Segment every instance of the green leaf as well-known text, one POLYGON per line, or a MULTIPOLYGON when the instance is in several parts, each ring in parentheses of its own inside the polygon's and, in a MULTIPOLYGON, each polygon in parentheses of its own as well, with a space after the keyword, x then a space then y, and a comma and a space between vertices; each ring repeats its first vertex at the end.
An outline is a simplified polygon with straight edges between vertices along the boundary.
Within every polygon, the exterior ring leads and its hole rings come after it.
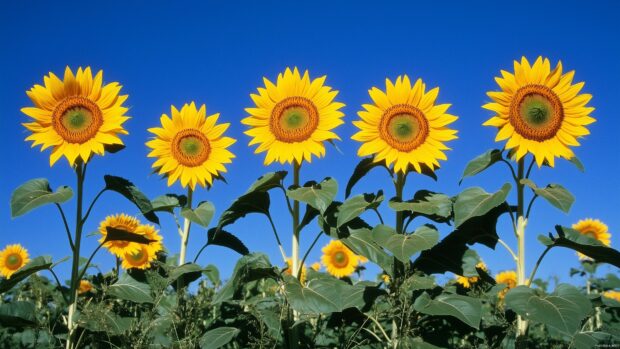
POLYGON ((243 195, 236 199, 230 207, 221 214, 218 224, 218 228, 222 228, 233 223, 237 220, 251 213, 260 213, 265 215, 269 215, 270 199, 268 192, 261 192, 255 191, 243 195))
MULTIPOLYGON (((365 222, 361 217, 355 217, 339 227, 337 225, 338 211, 342 203, 338 201, 333 201, 328 207, 325 212, 319 214, 317 221, 320 228, 327 234, 336 239, 341 239, 348 236, 351 229, 357 229, 366 228, 371 229, 372 227, 365 222)), ((309 206, 314 211, 318 212, 319 211, 309 206)))
POLYGON ((458 227, 471 218, 484 215, 492 209, 504 203, 508 195, 511 188, 510 184, 506 182, 498 192, 491 194, 488 193, 481 188, 477 187, 468 188, 458 195, 454 203, 454 216, 455 226, 458 227))
POLYGON ((335 197, 338 189, 338 185, 336 180, 328 177, 319 183, 311 182, 306 183, 303 187, 291 188, 287 189, 287 196, 294 200, 306 203, 322 213, 324 213, 335 197))
POLYGON ((61 186, 54 192, 52 191, 47 179, 41 178, 33 179, 21 185, 12 193, 11 200, 11 217, 14 218, 22 215, 33 209, 46 204, 53 203, 59 204, 67 201, 73 196, 73 192, 71 188, 67 186, 61 186))
POLYGON ((18 271, 12 275, 10 279, 0 279, 0 293, 6 292, 12 288, 16 285, 21 281, 25 279, 31 275, 37 272, 51 268, 52 262, 51 257, 47 256, 40 256, 33 259, 27 264, 18 271))
POLYGON ((8 303, 0 304, 0 323, 4 326, 18 327, 29 326, 33 326, 37 324, 37 320, 35 315, 36 311, 34 302, 13 300, 8 303))
POLYGON ((201 349, 216 349, 221 347, 227 344, 235 337, 240 333, 239 329, 231 327, 220 327, 215 329, 207 331, 201 338, 199 342, 201 349))
POLYGON ((300 312, 311 314, 320 314, 325 313, 340 312, 348 308, 355 307, 359 309, 363 308, 366 304, 365 295, 368 291, 366 285, 350 285, 343 281, 333 278, 316 278, 308 281, 307 285, 302 286, 297 279, 287 276, 285 279, 285 290, 287 298, 292 308, 300 312))
POLYGON ((542 197, 547 201, 567 214, 575 200, 574 196, 567 190, 562 186, 558 184, 550 184, 544 188, 540 188, 535 185, 534 182, 528 179, 522 179, 521 183, 531 188, 534 192, 536 194, 542 197))
POLYGON ((151 294, 151 289, 149 285, 144 283, 139 282, 126 273, 123 273, 117 282, 111 285, 108 289, 107 293, 120 299, 126 300, 138 303, 153 303, 153 298, 151 294))
POLYGON ((383 167, 389 172, 390 176, 393 176, 393 171, 385 166, 385 161, 374 162, 374 157, 369 157, 361 160, 356 167, 354 171, 347 184, 345 192, 345 198, 348 198, 350 196, 353 186, 371 170, 376 167, 383 167))
POLYGON ((401 286, 401 290, 402 290, 401 294, 406 297, 410 297, 412 292, 418 290, 432 289, 432 288, 436 287, 435 276, 428 276, 412 275, 404 281, 401 286))
POLYGON ((249 254, 249 250, 243 243, 243 242, 234 235, 226 231, 216 228, 211 228, 208 232, 208 240, 207 245, 216 245, 226 247, 233 250, 242 255, 246 255, 249 254))
POLYGON ((611 334, 603 332, 581 332, 574 335, 569 348, 584 349, 588 349, 600 347, 604 347, 605 346, 596 345, 600 342, 610 342, 613 340, 613 336, 611 334))
POLYGON ((482 304, 480 300, 475 298, 453 294, 442 294, 433 299, 425 292, 414 301, 414 309, 424 314, 431 315, 451 316, 455 317, 471 327, 478 329, 481 321, 482 304))
POLYGON ((577 167, 579 171, 584 172, 585 172, 585 168, 581 161, 575 156, 574 156, 568 161, 573 164, 577 167))
POLYGON ((571 249, 581 253, 591 258, 598 263, 607 263, 620 268, 620 251, 614 249, 605 245, 598 240, 585 234, 581 234, 577 231, 573 229, 556 225, 555 228, 559 236, 555 237, 550 233, 548 238, 543 236, 539 236, 539 240, 545 245, 553 247, 563 247, 571 249))
POLYGON ((498 149, 491 149, 473 159, 467 164, 465 169, 459 182, 460 185, 464 178, 472 176, 481 172, 488 168, 494 164, 502 160, 502 151, 498 149))
POLYGON ((148 239, 143 235, 129 232, 124 230, 111 227, 107 226, 106 229, 107 232, 105 242, 116 241, 127 241, 134 242, 142 244, 148 244, 155 241, 148 239))
POLYGON ((181 212, 181 216, 185 218, 206 228, 207 228, 215 212, 215 208, 213 204, 207 201, 203 201, 195 209, 191 209, 188 207, 184 207, 181 212))
POLYGON ((359 255, 364 256, 387 272, 392 273, 393 258, 392 258, 374 241, 372 230, 365 228, 359 229, 350 229, 350 233, 348 237, 339 239, 356 254, 359 255))
POLYGON ((203 274, 203 269, 200 265, 192 263, 187 263, 173 268, 172 268, 168 275, 168 284, 174 284, 179 278, 183 277, 183 285, 188 285, 192 282, 198 279, 203 274))
POLYGON ((121 335, 127 331, 130 328, 134 318, 130 317, 122 317, 111 311, 95 311, 92 313, 82 313, 78 320, 80 326, 94 332, 104 332, 110 335, 121 335))
POLYGON ((560 284, 552 294, 539 296, 535 292, 530 290, 525 286, 519 286, 511 290, 506 294, 505 301, 507 306, 527 319, 536 322, 542 323, 567 335, 571 335, 576 332, 580 328, 582 320, 590 313, 592 306, 588 298, 584 295, 575 287, 567 284, 560 284))
POLYGON ((409 235, 400 234, 396 233, 394 229, 385 225, 378 225, 372 230, 372 235, 378 244, 391 252, 399 260, 404 263, 408 263, 412 255, 421 251, 429 249, 436 245, 439 239, 439 235, 438 231, 428 226, 422 226, 413 233, 409 235))
POLYGON ((240 258, 237 262, 230 278, 227 283, 223 286, 213 299, 213 304, 218 304, 232 299, 239 294, 239 290, 244 286, 244 284, 250 281, 266 278, 277 278, 279 274, 271 264, 268 257, 262 253, 251 253, 240 258))
POLYGON ((104 190, 110 190, 120 194, 136 205, 145 218, 154 223, 159 224, 159 219, 154 212, 151 202, 133 183, 124 178, 105 174, 104 179, 106 185, 104 190))
POLYGON ((219 286, 220 282, 220 276, 218 268, 214 265, 210 264, 206 266, 202 272, 211 282, 215 287, 219 286))
POLYGON ((365 211, 369 209, 376 209, 383 200, 383 191, 379 190, 378 194, 369 193, 371 194, 363 194, 357 195, 346 200, 342 204, 338 209, 337 222, 337 227, 341 227, 341 226, 362 214, 365 211))
POLYGON ((180 207, 184 207, 187 202, 187 197, 183 195, 170 194, 166 194, 157 197, 150 202, 154 212, 166 212, 174 214, 174 209, 180 207))
POLYGON ((452 215, 452 209, 453 203, 451 198, 446 195, 425 190, 421 190, 416 192, 413 199, 404 202, 397 198, 392 198, 389 202, 389 207, 398 212, 403 211, 407 212, 408 214, 405 218, 409 216, 417 217, 418 216, 424 216, 436 222, 447 223, 450 219, 452 215))
POLYGON ((246 192, 246 194, 252 192, 265 192, 270 190, 274 188, 281 187, 284 179, 287 175, 287 171, 279 171, 267 173, 258 178, 250 187, 246 192))

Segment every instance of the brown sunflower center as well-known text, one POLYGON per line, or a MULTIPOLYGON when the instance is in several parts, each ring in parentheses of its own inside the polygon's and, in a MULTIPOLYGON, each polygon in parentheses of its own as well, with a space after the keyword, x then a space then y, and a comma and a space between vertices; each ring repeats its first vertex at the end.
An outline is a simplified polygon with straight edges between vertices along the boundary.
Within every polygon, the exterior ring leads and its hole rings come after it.
POLYGON ((332 256, 332 261, 335 267, 342 268, 347 266, 349 260, 348 256, 345 252, 341 251, 336 251, 332 256))
POLYGON ((379 129, 381 137, 392 147, 404 152, 412 151, 424 143, 429 133, 429 125, 424 113, 417 108, 407 104, 398 104, 387 109, 382 116, 379 129))
POLYGON ((542 85, 527 85, 520 88, 515 94, 510 105, 510 121, 516 132, 524 138, 541 142, 555 137, 562 124, 564 117, 564 112, 561 100, 553 90, 546 86, 542 85))
POLYGON ((186 129, 177 133, 172 140, 172 153, 175 159, 182 165, 190 167, 194 167, 202 165, 209 157, 211 151, 211 147, 208 139, 203 133, 195 129, 186 129))
POLYGON ((318 110, 314 103, 308 99, 303 97, 288 97, 277 103, 274 107, 271 113, 270 128, 276 139, 287 143, 300 142, 309 139, 318 126, 319 120, 318 110))
POLYGON ((94 137, 103 123, 103 115, 101 110, 97 104, 88 98, 80 96, 72 96, 64 99, 56 106, 52 113, 52 127, 66 142, 83 144, 94 137))
POLYGON ((14 270, 18 269, 21 267, 23 259, 22 258, 19 254, 10 254, 6 259, 5 264, 9 269, 14 270))

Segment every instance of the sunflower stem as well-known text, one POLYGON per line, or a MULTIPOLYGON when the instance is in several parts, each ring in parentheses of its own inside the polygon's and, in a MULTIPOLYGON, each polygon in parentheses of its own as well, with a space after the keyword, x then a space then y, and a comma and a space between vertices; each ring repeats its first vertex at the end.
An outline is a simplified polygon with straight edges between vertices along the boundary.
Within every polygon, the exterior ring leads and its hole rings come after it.
MULTIPOLYGON (((394 292, 398 292, 399 285, 401 284, 401 275, 405 267, 403 263, 394 258, 393 271, 394 281, 392 284, 394 292)), ((397 171, 397 175, 395 183, 396 198, 402 201, 403 199, 403 193, 405 182, 406 174, 400 171, 397 171)), ((396 211, 396 234, 404 234, 404 226, 403 211, 396 211)), ((393 319, 392 324, 391 343, 393 348, 398 348, 398 327, 395 319, 393 319)))
POLYGON ((301 260, 300 265, 302 266, 299 271, 296 277, 301 280, 301 276, 303 271, 303 266, 309 254, 317 242, 320 237, 324 232, 322 231, 320 231, 315 238, 310 246, 305 253, 302 259, 301 260))
MULTIPOLYGON (((183 233, 181 237, 181 243, 179 259, 179 266, 185 264, 187 248, 190 233, 191 223, 190 219, 184 218, 183 233)), ((188 185, 187 202, 187 206, 190 210, 192 207, 193 189, 188 185)), ((182 289, 183 285, 183 280, 181 277, 177 282, 177 288, 178 290, 182 289)))
POLYGON ((76 218, 75 236, 74 243, 72 266, 70 286, 70 293, 69 297, 70 303, 68 311, 68 334, 66 346, 67 349, 73 349, 74 345, 73 341, 76 327, 73 319, 77 308, 77 291, 79 283, 79 266, 80 252, 81 238, 83 226, 82 208, 83 202, 83 188, 85 176, 85 167, 82 161, 78 160, 75 170, 77 177, 77 195, 76 218))
MULTIPOLYGON (((293 220, 292 253, 292 271, 291 275, 297 277, 299 270, 299 216, 300 208, 299 201, 295 200, 293 202, 293 212, 292 216, 293 220)), ((290 327, 289 348, 298 348, 298 332, 297 328, 292 326, 292 323, 290 327)), ((299 186, 300 171, 301 163, 295 161, 293 167, 293 186, 299 186)), ((293 311, 293 321, 297 321, 299 318, 299 314, 295 311, 293 311)))
MULTIPOLYGON (((517 285, 526 285, 525 270, 525 228, 527 223, 527 219, 524 215, 524 184, 520 183, 524 176, 524 158, 521 158, 518 162, 518 174, 516 179, 518 207, 517 208, 517 226, 516 233, 518 249, 517 250, 518 257, 517 268, 517 285)), ((524 337, 527 329, 527 321, 519 315, 517 318, 517 340, 524 337)))

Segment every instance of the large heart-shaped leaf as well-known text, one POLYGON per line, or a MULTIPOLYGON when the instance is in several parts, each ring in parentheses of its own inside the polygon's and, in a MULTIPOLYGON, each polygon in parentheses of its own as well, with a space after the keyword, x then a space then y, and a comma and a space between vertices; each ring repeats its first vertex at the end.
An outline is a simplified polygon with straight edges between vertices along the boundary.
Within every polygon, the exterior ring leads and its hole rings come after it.
POLYGON ((398 212, 401 211, 407 212, 405 218, 412 216, 414 218, 418 216, 424 216, 436 222, 447 223, 450 219, 452 215, 452 209, 453 203, 451 198, 446 195, 425 190, 416 191, 413 200, 403 201, 398 198, 392 198, 389 203, 389 207, 398 212))
POLYGON ((181 212, 181 216, 187 219, 204 227, 208 227, 211 220, 215 212, 215 208, 213 204, 207 201, 202 201, 195 209, 191 209, 188 207, 184 207, 181 212))
POLYGON ((213 304, 218 304, 232 299, 237 295, 244 284, 250 281, 266 278, 277 278, 279 275, 271 264, 268 257, 262 253, 251 253, 240 258, 237 262, 230 278, 227 283, 223 286, 213 299, 213 304))
POLYGON ((34 303, 27 301, 12 300, 8 303, 0 304, 0 323, 4 326, 11 326, 15 327, 30 326, 36 325, 37 321, 35 314, 36 310, 34 303))
POLYGON ((117 282, 111 285, 108 289, 108 294, 116 297, 120 299, 126 300, 138 303, 153 303, 153 298, 151 294, 151 288, 148 284, 139 282, 133 278, 127 273, 123 273, 117 282))
POLYGON ((392 271, 393 260, 374 240, 372 231, 367 228, 362 228, 358 229, 350 229, 350 234, 345 238, 340 239, 348 248, 358 255, 364 256, 382 268, 386 272, 391 273, 392 271))
POLYGON ((270 190, 274 188, 280 187, 283 185, 282 183, 287 174, 287 171, 279 171, 267 173, 258 178, 249 188, 246 192, 246 194, 252 192, 265 192, 270 190))
POLYGON ((216 245, 226 247, 231 249, 237 252, 242 255, 247 255, 249 252, 248 248, 245 246, 241 240, 231 233, 217 228, 211 228, 208 232, 208 240, 207 245, 216 245))
POLYGON ((12 288, 21 281, 25 279, 36 272, 48 269, 52 266, 52 262, 51 257, 47 256, 40 256, 33 259, 27 264, 18 271, 12 275, 10 279, 0 279, 0 293, 4 293, 12 288))
POLYGON ((232 327, 221 327, 207 331, 202 337, 199 342, 201 349, 216 349, 221 347, 227 344, 240 333, 239 329, 232 327))
POLYGON ((26 182, 13 191, 11 198, 11 216, 14 218, 22 215, 33 209, 46 204, 53 203, 59 204, 67 201, 73 196, 73 192, 71 188, 67 186, 61 186, 54 193, 52 190, 47 179, 42 178, 38 178, 26 182))
POLYGON ((365 211, 369 209, 376 209, 383 200, 383 193, 381 189, 377 194, 370 193, 357 195, 346 200, 342 204, 338 209, 337 222, 336 221, 337 227, 341 227, 341 226, 362 214, 365 211))
POLYGON ((550 184, 544 188, 540 188, 536 186, 532 180, 526 179, 522 179, 521 183, 531 188, 534 192, 538 196, 542 197, 552 205, 566 213, 569 212, 571 207, 575 200, 574 196, 567 190, 562 186, 558 184, 550 184))
POLYGON ((414 309, 424 314, 432 315, 453 316, 474 328, 478 329, 481 321, 482 304, 480 300, 476 298, 453 294, 442 294, 432 299, 425 291, 414 301, 414 309))
POLYGON ((381 161, 375 162, 373 157, 369 157, 361 160, 356 167, 354 171, 347 184, 345 191, 345 198, 348 198, 350 196, 353 186, 371 170, 377 167, 383 167, 389 172, 390 176, 394 176, 392 170, 385 166, 385 162, 381 161))
POLYGON ((458 227, 471 218, 484 215, 492 209, 504 203, 512 186, 506 182, 498 192, 491 194, 478 187, 469 188, 460 193, 456 198, 454 205, 454 216, 455 226, 458 227))
POLYGON ((306 203, 316 209, 323 213, 332 202, 336 195, 338 188, 337 180, 328 177, 319 183, 309 182, 302 187, 292 187, 287 190, 287 196, 294 200, 306 203))
POLYGON ((109 175, 105 175, 104 180, 106 185, 104 189, 116 192, 120 194, 136 205, 145 218, 154 223, 159 224, 159 219, 154 212, 151 202, 133 183, 128 180, 121 177, 109 175))
POLYGON ((376 242, 381 246, 392 252, 397 259, 404 263, 408 263, 412 255, 421 251, 429 249, 436 245, 439 239, 439 234, 437 230, 425 225, 417 229, 414 233, 407 235, 396 233, 394 229, 385 225, 378 225, 373 229, 372 234, 376 242))
POLYGON ((143 235, 138 234, 129 232, 124 230, 111 227, 107 226, 106 229, 107 233, 106 235, 105 242, 116 241, 127 241, 134 242, 142 244, 148 244, 154 241, 147 238, 143 235))
POLYGON ((464 178, 472 176, 481 172, 488 168, 494 164, 502 160, 502 151, 498 149, 491 149, 473 159, 467 164, 465 169, 459 182, 460 185, 464 178))
POLYGON ((230 207, 221 214, 217 227, 222 228, 233 223, 240 218, 244 217, 250 213, 260 213, 265 215, 269 215, 270 199, 269 194, 266 192, 255 191, 243 195, 236 199, 230 207))
POLYGON ((183 195, 170 194, 166 194, 157 197, 150 202, 154 212, 167 212, 173 214, 175 208, 184 207, 187 202, 187 197, 183 195))

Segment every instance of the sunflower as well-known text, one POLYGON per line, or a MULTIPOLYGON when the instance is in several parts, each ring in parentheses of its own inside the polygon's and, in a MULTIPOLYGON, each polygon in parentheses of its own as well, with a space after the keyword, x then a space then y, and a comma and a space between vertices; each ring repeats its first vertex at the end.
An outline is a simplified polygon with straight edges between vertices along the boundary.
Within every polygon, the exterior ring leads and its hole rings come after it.
POLYGON ((374 162, 384 161, 388 167, 394 164, 395 171, 405 173, 411 165, 418 172, 422 172, 422 164, 432 169, 440 166, 438 160, 447 160, 446 156, 443 151, 449 149, 443 142, 455 139, 457 131, 448 128, 447 125, 457 120, 456 116, 446 113, 451 104, 434 105, 439 92, 439 88, 435 88, 425 92, 426 86, 420 78, 412 86, 408 75, 398 76, 394 84, 386 78, 386 92, 374 87, 368 91, 373 103, 362 105, 365 110, 357 112, 361 119, 353 122, 360 131, 353 135, 352 139, 363 143, 358 150, 358 156, 374 155, 374 162))
POLYGON ((391 282, 391 279, 389 275, 385 274, 381 274, 380 277, 381 281, 385 284, 387 284, 391 282))
POLYGON ((89 292, 93 290, 93 285, 87 280, 80 280, 80 282, 78 290, 78 294, 83 294, 89 292))
POLYGON ((322 249, 323 254, 321 258, 323 265, 325 265, 328 273, 336 277, 341 278, 347 276, 349 276, 354 273, 355 269, 359 262, 359 258, 347 247, 339 240, 333 240, 322 249))
POLYGON ((142 235, 148 239, 152 241, 147 244, 141 244, 145 246, 149 249, 149 253, 154 254, 163 250, 163 244, 162 242, 163 238, 158 232, 153 225, 144 224, 139 226, 136 230, 136 233, 142 235))
POLYGON ((75 76, 70 68, 66 67, 63 81, 52 73, 44 77, 44 86, 36 84, 26 93, 35 106, 22 108, 22 112, 34 120, 23 125, 33 133, 25 139, 33 142, 32 146, 42 145, 41 151, 52 146, 52 152, 50 156, 50 167, 64 154, 72 167, 78 159, 86 163, 93 153, 103 156, 106 146, 123 145, 119 135, 128 133, 123 127, 123 123, 130 118, 124 115, 128 109, 122 105, 127 99, 128 95, 119 95, 122 86, 115 82, 103 85, 103 72, 99 71, 93 79, 90 67, 83 69, 79 67, 75 76))
MULTIPOLYGON (((456 278, 456 283, 457 283, 468 289, 470 288, 479 281, 479 277, 477 276, 468 277, 457 275, 456 278)), ((480 262, 476 265, 476 269, 480 269, 484 271, 488 271, 486 264, 484 262, 480 262)))
POLYGON ((312 264, 311 267, 313 270, 318 272, 321 268, 321 264, 318 262, 316 262, 312 264))
POLYGON ((492 91, 487 94, 494 101, 482 107, 497 113, 482 125, 498 127, 497 141, 508 140, 505 147, 514 151, 518 161, 529 152, 533 154, 539 167, 546 161, 553 168, 555 156, 571 159, 575 156, 569 146, 579 146, 577 138, 590 134, 586 126, 596 120, 589 116, 595 109, 586 105, 593 97, 589 94, 578 94, 585 84, 583 82, 572 84, 574 71, 563 74, 563 68, 560 61, 552 71, 549 59, 540 57, 531 66, 526 58, 522 57, 521 62, 514 61, 514 74, 501 70, 502 77, 495 78, 502 91, 492 91))
MULTIPOLYGON (((286 262, 286 269, 284 270, 284 274, 287 275, 292 275, 292 259, 287 257, 286 262)), ((305 263, 302 267, 302 269, 300 279, 300 284, 304 284, 307 278, 307 269, 305 263)))
MULTIPOLYGON (((611 235, 608 231, 608 226, 599 220, 589 218, 581 220, 574 224, 573 224, 572 228, 577 231, 581 234, 591 237, 601 242, 606 246, 610 246, 611 242, 610 239, 611 235)), ((578 252, 577 254, 581 260, 590 258, 578 252)))
POLYGON ((19 244, 7 245, 4 250, 0 251, 0 275, 8 279, 21 268, 29 262, 29 258, 28 251, 24 247, 19 244))
POLYGON ((267 166, 275 161, 291 163, 295 160, 299 165, 304 160, 310 163, 312 155, 322 157, 325 153, 324 141, 341 140, 332 130, 344 123, 341 119, 344 115, 339 109, 345 107, 343 103, 333 102, 338 92, 324 85, 326 76, 311 80, 306 70, 302 77, 296 67, 292 70, 288 67, 284 73, 280 73, 275 84, 263 77, 265 88, 258 88, 258 94, 250 94, 256 107, 244 109, 250 116, 242 120, 243 124, 252 127, 244 133, 252 138, 248 145, 260 144, 254 153, 267 152, 264 162, 267 166))
POLYGON ((620 291, 616 291, 610 290, 611 291, 607 291, 603 292, 603 296, 617 301, 620 302, 620 291))
POLYGON ((122 268, 127 269, 148 269, 151 265, 151 263, 157 259, 157 255, 148 245, 144 244, 137 244, 138 248, 135 252, 127 252, 123 254, 121 264, 122 268))
POLYGON ((223 164, 230 164, 235 155, 226 149, 237 141, 233 138, 222 136, 228 128, 230 123, 217 124, 219 113, 207 116, 204 104, 197 110, 195 102, 183 106, 180 111, 175 106, 171 106, 171 117, 163 113, 160 119, 162 127, 158 127, 147 129, 156 136, 145 144, 153 150, 147 155, 158 159, 152 165, 160 175, 166 176, 169 187, 178 179, 184 188, 189 186, 193 191, 198 183, 203 187, 211 186, 214 178, 227 171, 223 164))
POLYGON ((503 289, 498 295, 499 299, 503 299, 506 293, 511 289, 517 286, 517 276, 515 271, 510 270, 508 271, 504 271, 497 274, 495 278, 497 283, 501 283, 506 284, 506 288, 503 289))
MULTIPOLYGON (((109 227, 125 231, 131 233, 143 235, 139 230, 141 225, 138 219, 135 217, 124 214, 117 214, 106 217, 106 219, 100 223, 99 230, 102 236, 99 240, 100 244, 104 242, 107 236, 107 228, 109 227)), ((106 242, 103 246, 109 250, 113 254, 121 258, 126 253, 138 252, 140 243, 118 240, 106 242)))

